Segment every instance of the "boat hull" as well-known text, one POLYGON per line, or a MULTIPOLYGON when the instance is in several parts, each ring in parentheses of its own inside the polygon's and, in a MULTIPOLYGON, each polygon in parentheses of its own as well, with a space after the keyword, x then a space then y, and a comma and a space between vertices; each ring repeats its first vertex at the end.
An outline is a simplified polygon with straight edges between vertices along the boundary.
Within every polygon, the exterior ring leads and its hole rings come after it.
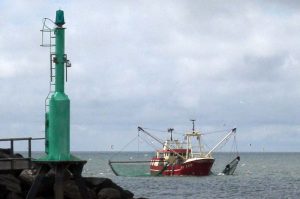
POLYGON ((164 160, 155 158, 151 160, 150 169, 150 171, 151 175, 158 176, 158 175, 167 176, 206 176, 210 174, 210 171, 214 162, 214 158, 197 158, 186 161, 182 163, 167 164, 164 160))

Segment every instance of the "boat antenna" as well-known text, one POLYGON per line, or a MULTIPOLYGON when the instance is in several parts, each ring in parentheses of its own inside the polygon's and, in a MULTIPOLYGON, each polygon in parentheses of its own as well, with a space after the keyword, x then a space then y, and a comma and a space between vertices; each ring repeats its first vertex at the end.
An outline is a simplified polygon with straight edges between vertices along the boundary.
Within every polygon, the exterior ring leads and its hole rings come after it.
POLYGON ((189 120, 192 121, 193 126, 192 130, 194 134, 195 131, 195 121, 197 120, 194 119, 189 120))
POLYGON ((174 132, 174 128, 169 128, 168 131, 169 132, 171 133, 171 137, 170 140, 172 141, 173 140, 172 135, 173 130, 174 132))

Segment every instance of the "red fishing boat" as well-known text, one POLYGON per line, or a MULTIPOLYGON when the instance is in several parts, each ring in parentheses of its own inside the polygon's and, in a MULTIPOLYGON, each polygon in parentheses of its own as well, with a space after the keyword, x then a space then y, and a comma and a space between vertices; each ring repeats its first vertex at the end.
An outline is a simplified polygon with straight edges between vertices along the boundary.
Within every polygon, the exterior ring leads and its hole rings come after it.
MULTIPOLYGON (((155 156, 149 161, 109 161, 109 164, 115 174, 119 176, 118 172, 112 167, 113 162, 119 164, 123 163, 127 164, 138 163, 146 163, 150 164, 150 174, 153 176, 206 176, 211 173, 211 169, 213 165, 215 160, 212 155, 212 154, 218 147, 226 142, 230 137, 236 133, 236 128, 230 130, 223 139, 219 142, 209 151, 204 151, 203 147, 202 138, 202 133, 195 130, 194 121, 192 119, 193 125, 192 131, 188 132, 184 134, 184 140, 180 141, 176 139, 173 139, 172 134, 173 129, 167 129, 171 134, 171 138, 163 142, 158 138, 154 136, 145 130, 141 127, 138 127, 138 131, 144 133, 158 142, 163 145, 162 149, 156 150, 155 156)), ((231 164, 226 165, 226 172, 223 174, 233 174, 239 161, 239 156, 237 156, 231 164)))
MULTIPOLYGON (((184 175, 203 176, 209 175, 213 164, 215 160, 210 155, 206 156, 199 153, 195 153, 189 148, 184 147, 178 140, 167 140, 164 145, 163 150, 156 150, 156 156, 151 159, 150 166, 150 171, 151 175, 156 175, 171 176, 175 175, 180 176, 184 175), (174 145, 176 147, 171 149, 174 145)), ((193 134, 189 134, 186 136, 199 136, 198 132, 193 134)))

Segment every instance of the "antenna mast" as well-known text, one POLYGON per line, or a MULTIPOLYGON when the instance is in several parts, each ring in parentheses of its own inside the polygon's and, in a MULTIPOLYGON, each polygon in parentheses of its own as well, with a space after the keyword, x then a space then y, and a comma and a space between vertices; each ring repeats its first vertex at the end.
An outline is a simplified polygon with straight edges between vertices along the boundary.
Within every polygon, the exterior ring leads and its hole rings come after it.
POLYGON ((195 121, 197 120, 194 119, 189 120, 192 121, 192 126, 193 124, 192 131, 194 134, 195 130, 195 121))
POLYGON ((174 128, 170 128, 169 127, 168 132, 171 133, 171 137, 170 140, 172 141, 173 140, 172 135, 173 130, 174 132, 174 128))

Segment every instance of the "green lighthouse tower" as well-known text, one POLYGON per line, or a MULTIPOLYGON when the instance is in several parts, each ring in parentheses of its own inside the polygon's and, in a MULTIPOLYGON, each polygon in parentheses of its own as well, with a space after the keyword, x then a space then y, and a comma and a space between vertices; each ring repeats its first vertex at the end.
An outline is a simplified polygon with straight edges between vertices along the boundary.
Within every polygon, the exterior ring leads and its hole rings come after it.
POLYGON ((50 47, 50 91, 46 99, 45 105, 45 150, 46 156, 33 161, 34 165, 37 170, 36 176, 32 185, 25 199, 36 199, 40 185, 44 183, 43 178, 47 175, 54 175, 54 180, 53 187, 55 199, 64 199, 64 181, 72 177, 78 187, 82 199, 88 199, 89 197, 84 181, 81 175, 86 161, 75 157, 70 152, 70 101, 64 90, 65 82, 67 78, 67 68, 70 67, 70 63, 65 52, 65 28, 62 26, 65 24, 64 17, 64 12, 61 10, 57 10, 55 22, 45 17, 42 32, 42 45, 40 46, 50 47), (49 33, 49 43, 44 44, 44 33, 49 33), (50 28, 45 22, 50 22, 55 28, 50 28), (51 39, 55 40, 53 43, 51 39), (67 173, 70 175, 65 175, 67 173))
POLYGON ((55 52, 51 56, 51 71, 54 70, 50 77, 53 81, 52 85, 54 85, 55 89, 50 98, 49 103, 49 110, 46 110, 45 123, 45 151, 47 154, 47 156, 39 160, 54 161, 66 161, 79 160, 70 154, 70 101, 68 97, 64 92, 65 74, 66 67, 68 67, 68 62, 67 57, 65 53, 65 28, 62 26, 65 24, 64 17, 64 12, 61 10, 56 11, 56 12, 56 18, 55 22, 56 27, 52 30, 54 33, 55 42, 53 45, 55 48, 55 52), (52 67, 54 62, 54 67, 52 67))
POLYGON ((64 74, 66 62, 65 55, 65 28, 62 26, 65 24, 64 19, 64 13, 61 9, 56 12, 56 17, 55 24, 58 26, 54 29, 55 39, 55 53, 53 61, 55 64, 55 91, 51 97, 50 100, 49 112, 46 115, 46 144, 47 160, 64 161, 71 160, 70 147, 70 101, 68 97, 64 92, 64 88, 65 74, 64 74))

